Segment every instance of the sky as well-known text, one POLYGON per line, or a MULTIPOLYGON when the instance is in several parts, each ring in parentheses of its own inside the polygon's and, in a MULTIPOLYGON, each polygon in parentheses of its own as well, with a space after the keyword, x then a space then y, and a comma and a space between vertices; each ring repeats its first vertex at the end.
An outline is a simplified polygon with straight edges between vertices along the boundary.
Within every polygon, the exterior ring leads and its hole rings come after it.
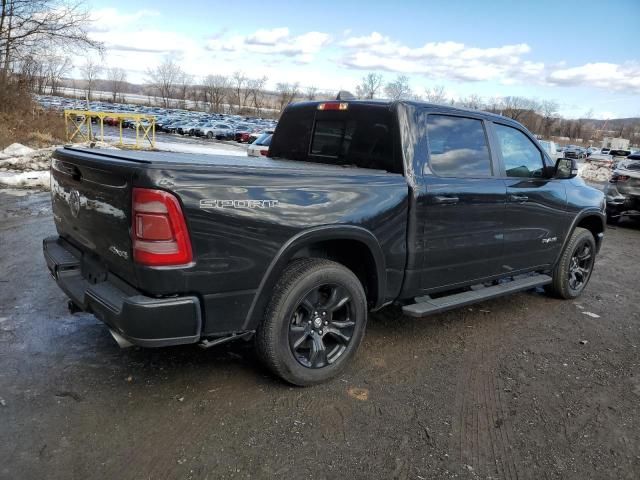
POLYGON ((474 94, 485 98, 515 95, 557 101, 562 115, 570 119, 591 113, 594 118, 640 117, 640 0, 582 1, 471 1, 455 0, 427 1, 325 0, 316 2, 270 1, 142 0, 112 0, 108 2, 89 0, 93 18, 90 35, 106 44, 102 65, 127 69, 129 82, 142 83, 148 69, 171 57, 197 79, 210 74, 230 74, 239 70, 251 77, 266 76, 271 89, 279 82, 299 82, 302 89, 313 86, 323 91, 354 90, 362 77, 372 71, 380 74, 389 82, 401 74, 409 77, 412 90, 420 96, 426 89, 442 84, 449 96, 458 99, 474 94))

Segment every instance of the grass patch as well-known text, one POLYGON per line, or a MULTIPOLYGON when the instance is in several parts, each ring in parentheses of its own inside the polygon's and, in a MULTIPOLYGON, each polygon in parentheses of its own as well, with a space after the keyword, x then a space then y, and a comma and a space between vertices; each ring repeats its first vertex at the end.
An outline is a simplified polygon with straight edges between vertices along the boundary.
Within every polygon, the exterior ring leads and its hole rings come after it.
POLYGON ((0 88, 0 149, 4 149, 11 144, 16 142, 37 148, 45 147, 55 143, 63 143, 66 136, 64 121, 61 113, 42 109, 33 99, 32 94, 16 85, 9 85, 0 88))

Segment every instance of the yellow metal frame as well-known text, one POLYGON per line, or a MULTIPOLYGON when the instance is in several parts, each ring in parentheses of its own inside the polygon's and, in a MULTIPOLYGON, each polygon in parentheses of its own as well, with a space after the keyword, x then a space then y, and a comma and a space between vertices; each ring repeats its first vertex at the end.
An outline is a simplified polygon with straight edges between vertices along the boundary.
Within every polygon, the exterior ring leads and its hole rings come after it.
POLYGON ((104 142, 104 118, 113 118, 118 120, 119 128, 119 145, 131 148, 155 148, 155 116, 151 115, 132 113, 102 112, 86 110, 64 110, 64 118, 67 140, 71 142, 77 139, 83 142, 87 142, 97 139, 92 130, 91 118, 96 118, 99 120, 100 134, 98 139, 104 142), (135 144, 127 144, 123 143, 122 124, 123 120, 133 120, 137 122, 136 127, 136 135, 135 144), (148 126, 138 124, 141 121, 148 121, 148 126), (149 141, 147 146, 145 141, 149 141))

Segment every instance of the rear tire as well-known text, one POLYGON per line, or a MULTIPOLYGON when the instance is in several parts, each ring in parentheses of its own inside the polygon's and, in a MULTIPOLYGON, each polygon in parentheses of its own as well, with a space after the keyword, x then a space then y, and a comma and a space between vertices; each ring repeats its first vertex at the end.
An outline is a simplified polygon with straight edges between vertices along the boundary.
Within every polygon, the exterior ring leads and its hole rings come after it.
POLYGON ((288 265, 274 289, 271 300, 265 312, 264 318, 256 333, 256 346, 258 354, 273 373, 290 383, 300 386, 306 386, 324 382, 342 372, 354 355, 363 338, 367 319, 367 301, 362 285, 354 273, 339 263, 324 259, 308 258, 295 261, 288 265))
POLYGON ((577 227, 573 233, 552 273, 552 283, 546 286, 545 290, 554 296, 564 299, 572 299, 576 298, 581 294, 588 283, 592 273, 595 261, 596 249, 596 245, 595 240, 591 232, 583 228, 577 227))

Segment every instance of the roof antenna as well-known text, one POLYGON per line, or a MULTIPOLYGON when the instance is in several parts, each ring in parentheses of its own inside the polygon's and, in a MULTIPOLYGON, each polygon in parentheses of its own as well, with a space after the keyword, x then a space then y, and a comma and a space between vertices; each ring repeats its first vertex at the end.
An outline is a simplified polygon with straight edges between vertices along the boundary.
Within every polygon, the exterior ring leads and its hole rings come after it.
POLYGON ((356 98, 351 92, 344 90, 340 90, 337 95, 336 100, 356 100, 356 98))

